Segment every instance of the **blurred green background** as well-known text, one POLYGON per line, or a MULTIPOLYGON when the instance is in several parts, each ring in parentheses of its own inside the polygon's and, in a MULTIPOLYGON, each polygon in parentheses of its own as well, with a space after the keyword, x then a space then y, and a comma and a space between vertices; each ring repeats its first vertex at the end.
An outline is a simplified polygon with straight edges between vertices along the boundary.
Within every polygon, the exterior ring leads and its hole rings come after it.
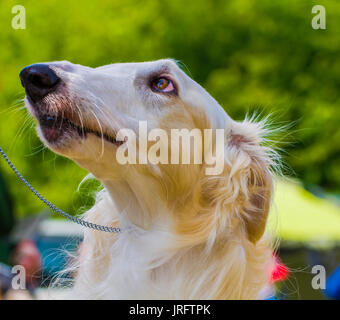
MULTIPOLYGON (((43 193, 64 209, 75 212, 86 197, 85 192, 75 192, 85 172, 69 161, 55 155, 43 148, 35 134, 33 123, 25 110, 13 111, 20 107, 24 92, 18 77, 21 68, 32 63, 59 60, 65 60, 94 67, 115 62, 143 61, 169 57, 177 59, 185 64, 184 70, 207 89, 235 119, 242 119, 247 111, 257 110, 264 114, 273 113, 281 123, 295 122, 287 141, 285 161, 305 184, 318 185, 331 192, 340 193, 340 109, 340 1, 271 0, 187 1, 111 1, 62 1, 50 0, 46 2, 28 1, 2 1, 0 5, 0 135, 1 145, 25 176, 43 193), (311 25, 312 15, 311 10, 314 4, 324 4, 327 14, 327 30, 314 30, 311 25), (26 30, 16 30, 11 27, 12 14, 11 9, 16 4, 22 4, 26 10, 26 30)), ((42 207, 5 166, 4 171, 14 198, 15 209, 20 216, 36 212, 42 207)))
MULTIPOLYGON (((103 1, 84 0, 80 1, 10 1, 0 0, 0 145, 24 175, 38 190, 59 207, 72 213, 77 213, 94 201, 87 193, 96 186, 86 184, 77 191, 79 184, 86 173, 70 161, 54 154, 42 146, 35 133, 34 123, 22 107, 24 94, 18 75, 23 67, 32 63, 63 60, 94 67, 117 62, 145 61, 169 57, 179 60, 183 65, 183 70, 207 89, 234 119, 243 119, 246 113, 256 111, 264 115, 273 113, 274 122, 280 125, 291 124, 284 148, 284 161, 290 169, 286 173, 296 176, 307 186, 325 191, 340 196, 340 1, 272 0, 154 1, 109 0, 103 1), (310 12, 315 4, 325 5, 327 16, 327 30, 314 30, 310 24, 314 15, 310 12), (26 8, 26 30, 16 30, 12 28, 12 7, 19 4, 26 8)), ((27 191, 4 163, 0 160, 0 169, 8 183, 16 215, 22 217, 39 212, 45 207, 27 191)))

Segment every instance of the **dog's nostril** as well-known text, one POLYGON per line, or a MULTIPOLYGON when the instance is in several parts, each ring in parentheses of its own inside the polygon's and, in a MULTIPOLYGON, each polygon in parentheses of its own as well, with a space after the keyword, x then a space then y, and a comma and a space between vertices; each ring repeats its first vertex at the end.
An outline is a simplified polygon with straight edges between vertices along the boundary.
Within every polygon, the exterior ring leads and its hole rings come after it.
POLYGON ((37 86, 38 87, 49 87, 50 85, 48 79, 46 82, 46 77, 41 75, 33 74, 29 77, 32 84, 37 86))
POLYGON ((56 84, 61 80, 57 75, 48 65, 44 64, 35 64, 30 66, 26 67, 20 72, 20 76, 21 82, 26 91, 26 94, 34 101, 41 99, 45 96, 51 91, 55 90, 56 84))

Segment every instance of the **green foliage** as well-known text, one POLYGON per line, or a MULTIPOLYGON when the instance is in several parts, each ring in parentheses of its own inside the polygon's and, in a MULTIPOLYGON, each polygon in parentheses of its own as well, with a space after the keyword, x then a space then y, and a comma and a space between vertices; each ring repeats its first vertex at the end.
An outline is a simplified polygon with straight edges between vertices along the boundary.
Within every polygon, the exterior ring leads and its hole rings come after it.
MULTIPOLYGON (((340 75, 340 2, 331 0, 309 1, 296 0, 274 1, 270 0, 160 1, 115 1, 109 0, 97 2, 92 0, 74 1, 3 1, 0 5, 0 145, 9 152, 9 156, 28 179, 45 195, 63 209, 76 212, 80 203, 92 202, 84 193, 76 192, 78 185, 86 173, 70 161, 43 150, 32 126, 32 120, 26 120, 26 110, 10 111, 10 107, 23 106, 18 100, 23 98, 24 92, 20 85, 18 74, 22 67, 36 62, 60 60, 65 60, 94 67, 115 62, 143 61, 169 57, 177 59, 185 64, 184 70, 205 87, 225 108, 233 118, 242 119, 247 111, 258 110, 265 114, 273 112, 282 121, 296 123, 287 141, 295 143, 286 146, 288 163, 305 183, 318 184, 333 191, 340 192, 340 168, 339 164, 340 146, 339 113, 340 75), (327 30, 314 30, 311 26, 312 15, 311 10, 314 4, 324 4, 327 14, 327 30), (11 7, 17 4, 25 5, 26 11, 26 30, 14 30, 11 26, 11 7)), ((41 210, 42 206, 9 171, 1 161, 1 168, 10 184, 10 190, 15 199, 16 212, 20 215, 26 215, 41 210)))

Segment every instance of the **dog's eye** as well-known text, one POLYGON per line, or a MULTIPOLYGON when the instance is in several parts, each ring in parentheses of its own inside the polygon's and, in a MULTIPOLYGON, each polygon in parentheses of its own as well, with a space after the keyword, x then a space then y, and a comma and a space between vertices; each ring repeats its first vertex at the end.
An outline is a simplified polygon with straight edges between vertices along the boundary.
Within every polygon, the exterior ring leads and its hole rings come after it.
POLYGON ((169 93, 175 91, 175 87, 172 81, 171 80, 164 77, 163 77, 155 79, 152 83, 152 87, 155 91, 169 93))

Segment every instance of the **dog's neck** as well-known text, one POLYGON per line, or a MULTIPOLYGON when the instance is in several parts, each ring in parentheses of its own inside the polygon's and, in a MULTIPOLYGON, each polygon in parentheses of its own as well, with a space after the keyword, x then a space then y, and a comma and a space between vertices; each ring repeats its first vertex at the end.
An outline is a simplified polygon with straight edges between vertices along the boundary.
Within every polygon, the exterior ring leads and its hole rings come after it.
POLYGON ((125 224, 125 226, 135 226, 145 230, 149 230, 154 227, 156 221, 159 221, 159 219, 166 210, 165 206, 159 195, 159 185, 155 185, 152 181, 145 181, 145 177, 136 177, 133 179, 127 179, 116 181, 107 181, 103 182, 111 197, 116 207, 121 219, 121 223, 125 224))

